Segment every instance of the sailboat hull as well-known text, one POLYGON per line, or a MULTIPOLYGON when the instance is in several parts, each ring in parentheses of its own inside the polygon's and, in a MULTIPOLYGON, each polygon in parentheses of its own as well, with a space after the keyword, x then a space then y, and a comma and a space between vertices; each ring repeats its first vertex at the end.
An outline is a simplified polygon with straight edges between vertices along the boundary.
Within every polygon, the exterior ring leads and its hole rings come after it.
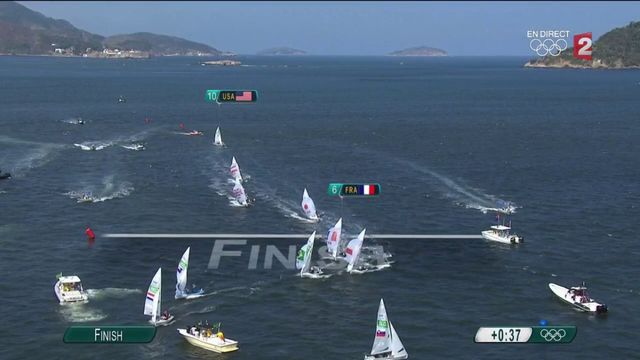
POLYGON ((387 354, 383 355, 365 355, 364 360, 395 360, 408 359, 408 355, 406 354, 398 355, 387 354))
POLYGON ((171 324, 174 320, 174 316, 173 315, 169 315, 171 316, 167 319, 156 320, 155 322, 151 320, 149 320, 149 323, 157 327, 158 326, 166 326, 171 324))
POLYGON ((205 296, 203 288, 198 291, 193 293, 187 293, 177 294, 175 295, 175 299, 179 300, 184 299, 186 300, 193 299, 205 296))

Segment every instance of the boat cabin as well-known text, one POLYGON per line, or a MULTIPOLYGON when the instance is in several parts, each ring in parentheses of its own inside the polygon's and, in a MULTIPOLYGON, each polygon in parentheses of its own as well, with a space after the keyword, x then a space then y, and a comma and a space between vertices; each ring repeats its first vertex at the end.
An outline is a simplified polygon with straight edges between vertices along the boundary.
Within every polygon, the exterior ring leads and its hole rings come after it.
POLYGON ((61 289, 64 292, 77 291, 82 292, 83 290, 82 286, 81 281, 77 276, 64 276, 59 278, 61 289))
POLYGON ((501 237, 508 237, 511 229, 510 227, 502 225, 495 225, 490 227, 490 229, 497 235, 501 237))
POLYGON ((574 301, 578 300, 578 301, 582 303, 589 302, 591 301, 591 299, 587 292, 587 288, 582 286, 578 287, 571 287, 568 292, 571 296, 574 301))

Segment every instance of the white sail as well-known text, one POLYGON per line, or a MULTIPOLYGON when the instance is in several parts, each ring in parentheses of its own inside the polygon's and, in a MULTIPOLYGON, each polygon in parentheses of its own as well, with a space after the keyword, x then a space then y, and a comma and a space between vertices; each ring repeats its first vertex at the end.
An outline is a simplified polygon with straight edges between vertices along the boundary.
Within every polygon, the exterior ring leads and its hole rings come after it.
POLYGON ((247 205, 247 197, 244 188, 241 183, 237 180, 236 179, 235 184, 233 190, 233 195, 238 203, 241 205, 247 205))
POLYGON ((371 355, 376 355, 384 353, 391 351, 391 333, 389 327, 389 323, 386 311, 383 300, 381 298, 377 315, 376 332, 371 352, 371 355))
POLYGON ((301 275, 309 271, 314 243, 316 232, 314 231, 308 239, 307 243, 299 250, 298 255, 296 259, 296 268, 301 270, 300 273, 301 275))
POLYGON ((232 177, 236 180, 242 182, 243 179, 242 178, 239 166, 236 161, 235 157, 232 158, 232 163, 230 167, 230 172, 232 177))
POLYGON ((310 196, 309 196, 306 188, 305 188, 303 193, 303 197, 301 205, 304 212, 306 216, 310 219, 317 219, 317 215, 315 205, 313 201, 310 196))
POLYGON ((348 263, 347 272, 351 272, 356 264, 362 247, 365 233, 366 229, 363 229, 356 239, 353 239, 349 242, 345 251, 346 256, 345 258, 348 263))
POLYGON ((337 256, 338 251, 341 238, 342 218, 340 218, 336 223, 329 231, 327 235, 327 250, 333 256, 334 260, 337 256))
POLYGON ((176 274, 177 278, 176 291, 176 297, 183 295, 185 291, 187 283, 187 275, 189 258, 190 250, 189 246, 184 253, 178 265, 176 274))
POLYGON ((156 273, 151 282, 147 292, 146 297, 144 309, 144 315, 148 315, 152 316, 152 321, 155 322, 160 315, 161 303, 161 268, 159 268, 156 273))
POLYGON ((395 358, 404 358, 404 359, 408 358, 408 354, 406 350, 394 328, 392 323, 389 321, 391 332, 391 346, 392 356, 395 358))
POLYGON ((223 146, 224 145, 222 141, 220 127, 217 127, 215 134, 214 141, 214 145, 221 146, 223 146))

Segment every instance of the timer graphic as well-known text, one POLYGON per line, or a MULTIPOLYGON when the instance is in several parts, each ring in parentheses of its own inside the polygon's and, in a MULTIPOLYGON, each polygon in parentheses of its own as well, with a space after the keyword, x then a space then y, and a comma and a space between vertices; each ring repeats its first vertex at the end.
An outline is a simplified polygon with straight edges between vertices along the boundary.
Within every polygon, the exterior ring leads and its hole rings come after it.
POLYGON ((474 341, 477 343, 568 343, 572 342, 576 335, 577 331, 577 326, 533 326, 529 327, 480 327, 477 332, 474 341))

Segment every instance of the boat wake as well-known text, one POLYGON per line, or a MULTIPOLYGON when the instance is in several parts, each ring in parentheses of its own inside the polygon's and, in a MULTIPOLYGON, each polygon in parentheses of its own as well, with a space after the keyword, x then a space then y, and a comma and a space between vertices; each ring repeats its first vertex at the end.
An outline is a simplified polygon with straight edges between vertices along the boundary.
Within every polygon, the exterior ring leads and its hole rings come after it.
POLYGON ((432 170, 424 166, 419 165, 407 160, 398 160, 417 172, 427 175, 431 180, 435 180, 435 184, 444 196, 455 201, 456 204, 462 205, 467 208, 479 210, 484 213, 495 208, 496 201, 500 199, 492 195, 487 194, 479 190, 455 181, 448 177, 432 170))
POLYGON ((80 125, 84 124, 88 122, 89 121, 80 117, 69 117, 71 118, 66 118, 59 121, 69 124, 78 125, 80 125))
POLYGON ((13 177, 18 177, 23 175, 30 170, 44 165, 54 159, 65 147, 65 145, 50 143, 37 142, 22 140, 0 135, 0 143, 3 149, 0 161, 3 170, 11 173, 13 177))
POLYGON ((144 146, 143 141, 147 139, 152 134, 159 131, 161 128, 152 128, 130 135, 120 136, 106 140, 87 141, 80 143, 74 143, 73 145, 85 151, 99 151, 111 146, 117 145, 126 149, 139 151, 140 150, 144 150, 144 146))
MULTIPOLYGON (((301 275, 301 277, 305 278, 314 279, 324 279, 332 277, 335 274, 319 274, 305 273, 301 275)), ((300 276, 299 274, 296 274, 296 276, 300 276)))
POLYGON ((90 186, 85 187, 77 191, 70 191, 64 194, 73 199, 75 199, 79 202, 91 202, 95 203, 125 197, 131 194, 134 189, 130 182, 123 182, 115 183, 113 175, 103 178, 102 187, 90 186), (84 195, 89 193, 89 199, 84 201, 84 195))
POLYGON ((366 268, 354 269, 351 272, 351 274, 362 274, 380 271, 391 267, 391 265, 389 264, 385 264, 383 265, 379 265, 371 267, 366 268))
POLYGON ((143 144, 139 143, 132 143, 134 144, 124 145, 120 145, 122 148, 135 151, 140 151, 145 150, 145 148, 143 144))
POLYGON ((142 290, 138 289, 118 288, 105 288, 101 289, 87 289, 86 292, 89 298, 92 299, 115 298, 125 298, 134 295, 141 294, 142 290))
POLYGON ((113 142, 109 141, 110 142, 91 141, 87 141, 79 144, 78 143, 74 143, 73 145, 85 151, 99 151, 113 145, 113 142))
POLYGON ((90 304, 85 304, 79 303, 77 304, 66 304, 60 307, 59 313, 63 317, 66 322, 76 323, 89 322, 93 322, 102 320, 107 318, 107 314, 106 314, 99 310, 90 307, 90 304))
MULTIPOLYGON (((385 159, 387 163, 402 164, 405 168, 423 175, 422 177, 418 177, 419 180, 425 180, 430 182, 437 191, 441 193, 444 197, 451 199, 457 205, 466 207, 466 208, 479 210, 484 213, 496 210, 496 203, 501 200, 493 195, 486 193, 479 189, 467 185, 460 181, 456 181, 425 166, 421 165, 409 160, 396 158, 386 153, 374 150, 362 148, 357 148, 349 150, 368 155, 373 155, 379 159, 385 159)), ((509 203, 513 206, 512 213, 517 207, 514 203, 509 203)))

